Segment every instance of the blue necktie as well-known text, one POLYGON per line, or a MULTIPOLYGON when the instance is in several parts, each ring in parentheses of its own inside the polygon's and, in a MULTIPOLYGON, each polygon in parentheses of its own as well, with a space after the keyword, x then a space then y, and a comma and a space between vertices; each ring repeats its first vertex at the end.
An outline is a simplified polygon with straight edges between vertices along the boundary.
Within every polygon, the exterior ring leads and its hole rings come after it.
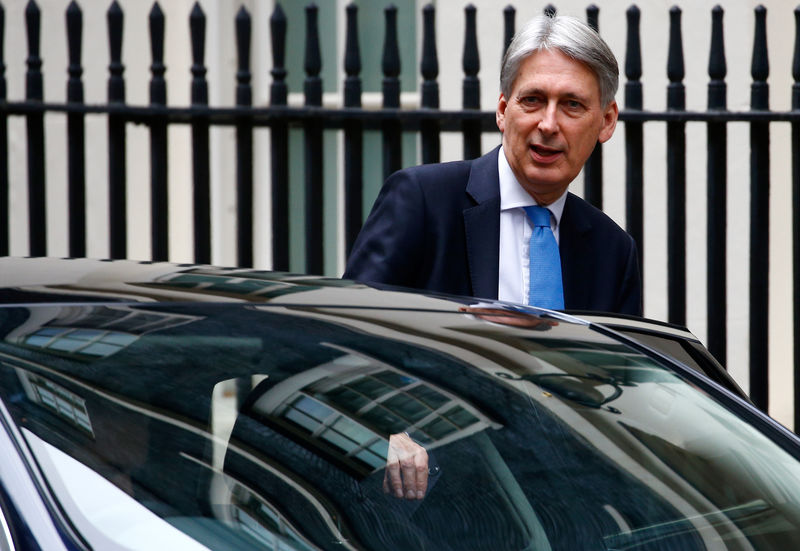
POLYGON ((529 246, 530 275, 529 282, 529 305, 556 310, 564 310, 563 287, 559 249, 550 225, 550 211, 546 208, 538 206, 531 206, 523 208, 534 225, 529 246))

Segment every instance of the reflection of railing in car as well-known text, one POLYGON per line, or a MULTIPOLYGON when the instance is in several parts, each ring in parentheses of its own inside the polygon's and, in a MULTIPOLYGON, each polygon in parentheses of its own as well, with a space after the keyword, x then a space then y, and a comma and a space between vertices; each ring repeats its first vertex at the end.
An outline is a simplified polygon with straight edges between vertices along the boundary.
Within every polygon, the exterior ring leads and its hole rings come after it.
POLYGON ((602 408, 613 413, 621 413, 617 408, 605 405, 621 397, 623 391, 622 386, 634 386, 629 383, 622 383, 612 376, 604 376, 593 373, 584 374, 562 373, 528 374, 517 377, 501 372, 495 374, 501 378, 514 381, 520 381, 524 380, 534 383, 547 391, 560 397, 577 403, 581 405, 598 409, 602 408), (596 390, 596 386, 608 385, 614 388, 613 392, 607 396, 596 390))

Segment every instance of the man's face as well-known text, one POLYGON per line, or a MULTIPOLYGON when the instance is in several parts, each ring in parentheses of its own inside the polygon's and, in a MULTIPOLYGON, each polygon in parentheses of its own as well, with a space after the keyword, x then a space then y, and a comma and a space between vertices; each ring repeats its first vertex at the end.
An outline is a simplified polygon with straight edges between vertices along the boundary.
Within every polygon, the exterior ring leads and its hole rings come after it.
POLYGON ((538 203, 546 205, 558 198, 578 174, 597 143, 607 141, 614 132, 619 109, 614 101, 605 107, 601 103, 599 85, 594 73, 585 65, 554 49, 536 52, 523 61, 512 87, 511 97, 500 96, 496 113, 497 124, 503 135, 502 141, 506 157, 518 181, 538 203))

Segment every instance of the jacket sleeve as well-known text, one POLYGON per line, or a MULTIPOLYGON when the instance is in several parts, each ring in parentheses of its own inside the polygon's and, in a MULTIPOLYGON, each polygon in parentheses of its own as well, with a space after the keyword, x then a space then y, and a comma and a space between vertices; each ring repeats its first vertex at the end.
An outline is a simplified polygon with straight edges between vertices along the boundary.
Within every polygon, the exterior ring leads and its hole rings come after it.
POLYGON ((344 278, 373 283, 381 283, 404 286, 414 286, 418 269, 424 254, 425 208, 425 199, 417 179, 408 171, 401 171, 392 175, 383 186, 373 207, 353 246, 347 262, 344 278))

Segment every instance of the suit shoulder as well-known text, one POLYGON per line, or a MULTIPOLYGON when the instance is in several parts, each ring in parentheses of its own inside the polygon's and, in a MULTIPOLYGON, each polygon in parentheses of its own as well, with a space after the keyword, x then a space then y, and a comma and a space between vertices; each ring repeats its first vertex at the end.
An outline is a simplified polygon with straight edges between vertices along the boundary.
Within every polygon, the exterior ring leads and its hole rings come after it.
POLYGON ((440 184, 447 182, 465 182, 469 175, 472 161, 453 161, 449 162, 420 165, 409 167, 393 173, 387 181, 408 180, 414 181, 424 187, 435 183, 440 184))
POLYGON ((612 235, 627 240, 632 240, 632 237, 609 216, 607 214, 576 195, 570 193, 564 209, 569 211, 569 215, 572 220, 577 221, 594 231, 610 236, 612 235))

